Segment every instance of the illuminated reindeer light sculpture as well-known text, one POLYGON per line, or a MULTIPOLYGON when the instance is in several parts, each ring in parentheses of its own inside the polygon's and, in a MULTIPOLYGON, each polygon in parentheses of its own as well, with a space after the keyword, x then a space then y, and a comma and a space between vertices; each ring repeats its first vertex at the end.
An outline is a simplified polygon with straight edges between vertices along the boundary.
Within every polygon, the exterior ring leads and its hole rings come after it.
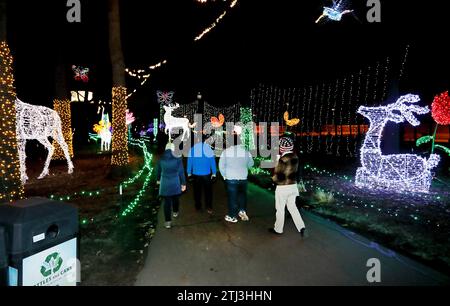
POLYGON ((42 144, 47 149, 48 153, 44 168, 38 179, 42 179, 49 174, 49 166, 55 149, 48 139, 50 137, 56 140, 62 149, 68 164, 68 172, 69 174, 73 173, 74 167, 69 154, 67 145, 64 139, 62 132, 61 119, 57 112, 47 107, 32 105, 28 104, 16 99, 15 103, 16 109, 16 114, 17 122, 16 126, 20 165, 21 177, 22 183, 25 183, 28 179, 26 172, 26 153, 25 149, 27 140, 36 140, 42 144))
POLYGON ((181 141, 183 141, 188 138, 189 138, 190 134, 190 129, 195 128, 196 124, 191 125, 188 118, 180 118, 174 117, 172 116, 172 112, 176 109, 180 107, 179 104, 175 104, 175 106, 163 106, 165 113, 164 115, 165 129, 166 134, 170 137, 173 129, 177 128, 183 130, 181 141))
POLYGON ((387 106, 377 107, 360 107, 358 113, 364 116, 370 120, 370 127, 361 150, 361 159, 362 167, 357 170, 356 179, 356 186, 375 189, 387 189, 400 192, 419 192, 428 193, 431 186, 432 176, 431 170, 438 166, 441 158, 437 155, 433 154, 427 159, 412 154, 396 155, 382 155, 381 148, 381 141, 382 133, 386 124, 390 121, 400 124, 407 121, 415 127, 421 124, 415 117, 414 113, 421 115, 429 113, 428 107, 421 107, 412 104, 419 102, 420 98, 415 95, 407 95, 399 98, 396 103, 387 106))

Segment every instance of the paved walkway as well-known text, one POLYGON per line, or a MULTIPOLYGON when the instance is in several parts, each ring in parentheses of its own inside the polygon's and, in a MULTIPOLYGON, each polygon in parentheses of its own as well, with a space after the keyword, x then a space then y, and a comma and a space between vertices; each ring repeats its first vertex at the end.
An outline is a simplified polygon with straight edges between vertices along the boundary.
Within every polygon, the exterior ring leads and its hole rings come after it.
POLYGON ((368 285, 366 275, 369 268, 365 267, 369 258, 378 258, 381 262, 381 271, 382 285, 430 285, 449 284, 448 278, 417 263, 378 246, 365 239, 313 214, 302 212, 307 226, 307 233, 303 240, 295 230, 292 220, 287 219, 284 235, 279 237, 271 235, 266 230, 274 224, 274 198, 273 194, 254 185, 249 185, 249 214, 251 221, 247 223, 227 224, 223 221, 226 210, 226 197, 223 182, 219 181, 214 185, 215 207, 216 216, 212 218, 205 213, 196 213, 194 207, 192 189, 181 199, 181 215, 170 231, 163 228, 163 211, 160 211, 157 232, 151 244, 144 269, 138 276, 136 285, 201 286, 261 286, 272 285, 276 286, 309 285, 368 285))

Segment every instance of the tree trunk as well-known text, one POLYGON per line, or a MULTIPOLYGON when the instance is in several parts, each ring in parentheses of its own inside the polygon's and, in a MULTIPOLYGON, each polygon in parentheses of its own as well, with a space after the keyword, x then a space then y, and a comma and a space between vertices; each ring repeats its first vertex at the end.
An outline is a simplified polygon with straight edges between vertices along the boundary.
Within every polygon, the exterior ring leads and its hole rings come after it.
POLYGON ((125 67, 121 41, 120 11, 119 0, 109 0, 109 43, 112 68, 112 78, 113 82, 112 95, 112 126, 113 130, 112 147, 112 165, 115 166, 122 167, 128 165, 128 146, 126 120, 127 98, 127 94, 125 85, 125 67))
POLYGON ((6 26, 6 0, 0 0, 0 140, 0 203, 9 202, 23 198, 24 191, 21 179, 20 165, 18 151, 16 129, 16 112, 15 105, 16 93, 14 83, 13 68, 12 70, 13 61, 6 39, 7 35, 6 26))

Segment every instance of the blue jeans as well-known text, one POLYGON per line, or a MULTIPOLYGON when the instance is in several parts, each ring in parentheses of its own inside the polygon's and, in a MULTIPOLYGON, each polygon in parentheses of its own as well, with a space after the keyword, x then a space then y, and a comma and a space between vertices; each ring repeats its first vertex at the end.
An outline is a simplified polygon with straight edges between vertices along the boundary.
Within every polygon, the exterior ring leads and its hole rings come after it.
POLYGON ((228 208, 229 212, 228 215, 233 218, 237 218, 239 212, 243 211, 247 212, 247 187, 248 183, 247 180, 226 180, 226 185, 228 196, 228 208))

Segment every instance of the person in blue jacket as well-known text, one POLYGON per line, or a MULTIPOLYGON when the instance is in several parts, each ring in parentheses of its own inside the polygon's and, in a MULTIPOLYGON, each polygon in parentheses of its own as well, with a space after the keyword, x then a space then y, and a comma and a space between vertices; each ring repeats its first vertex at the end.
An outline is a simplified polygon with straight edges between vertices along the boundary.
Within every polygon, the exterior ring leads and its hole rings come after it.
POLYGON ((215 155, 210 145, 209 145, 204 142, 199 142, 193 146, 188 155, 187 170, 188 176, 193 178, 194 184, 194 192, 195 206, 197 211, 201 211, 202 207, 202 191, 204 191, 207 212, 211 215, 213 212, 213 206, 212 183, 216 176, 216 164, 215 155))
POLYGON ((176 219, 179 215, 179 198, 182 193, 186 191, 186 179, 182 159, 175 156, 174 149, 174 145, 171 143, 167 143, 166 150, 163 154, 157 165, 157 177, 159 188, 159 194, 163 199, 164 204, 165 222, 166 220, 165 226, 168 230, 171 228, 172 216, 176 219))

